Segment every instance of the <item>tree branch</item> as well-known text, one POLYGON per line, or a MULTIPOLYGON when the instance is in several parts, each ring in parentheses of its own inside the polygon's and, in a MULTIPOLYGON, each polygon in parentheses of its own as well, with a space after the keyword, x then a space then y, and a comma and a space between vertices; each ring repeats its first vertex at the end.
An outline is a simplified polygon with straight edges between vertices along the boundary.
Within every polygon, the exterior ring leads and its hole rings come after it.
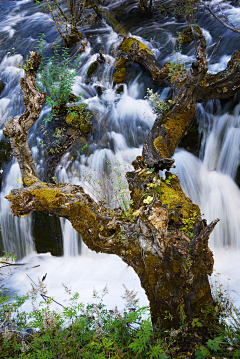
MULTIPOLYGON (((15 189, 6 197, 12 204, 11 209, 14 216, 26 216, 37 210, 68 219, 89 248, 98 252, 113 253, 119 256, 136 271, 149 299, 153 324, 159 322, 166 328, 179 327, 181 320, 181 313, 185 312, 187 321, 193 318, 202 318, 202 307, 213 304, 210 288, 207 275, 212 272, 213 262, 212 254, 208 246, 209 235, 216 224, 217 220, 205 227, 205 222, 201 220, 199 208, 190 201, 183 192, 177 177, 168 173, 165 181, 147 167, 145 162, 149 163, 149 157, 146 152, 147 161, 141 156, 133 163, 134 171, 127 174, 132 200, 132 206, 129 210, 129 218, 119 209, 112 212, 104 210, 85 193, 81 187, 67 184, 56 185, 40 182, 27 143, 27 129, 34 123, 46 96, 37 90, 34 83, 40 59, 36 53, 31 53, 23 82, 24 102, 26 106, 26 118, 22 115, 19 120, 13 119, 4 131, 5 135, 10 137, 12 149, 18 160, 25 188, 15 189), (171 314, 173 320, 166 319, 166 311, 171 314), (191 217, 191 223, 187 226, 184 221, 191 217)), ((158 125, 165 129, 161 139, 155 142, 156 151, 159 151, 158 159, 170 156, 182 134, 182 129, 188 125, 196 106, 195 88, 205 75, 207 67, 204 38, 200 38, 197 47, 197 61, 193 64, 187 77, 179 79, 186 85, 181 87, 172 107, 163 115, 164 122, 158 125), (160 144, 166 145, 166 153, 165 157, 160 144)), ((206 333, 206 326, 201 330, 206 333)), ((209 323, 213 319, 209 315, 209 323)), ((204 323, 207 322, 204 313, 204 323)), ((155 130, 159 131, 156 124, 155 130)))
POLYGON ((196 109, 196 89, 197 87, 204 77, 208 69, 208 64, 206 58, 206 42, 202 33, 198 33, 198 38, 196 46, 196 62, 192 63, 191 69, 186 73, 181 75, 176 79, 175 84, 178 92, 174 99, 173 103, 161 115, 157 117, 153 126, 145 141, 143 148, 143 156, 148 166, 156 169, 157 170, 166 168, 169 169, 173 164, 168 162, 170 158, 174 153, 176 147, 186 132, 193 122, 196 109))
POLYGON ((35 83, 37 72, 40 65, 42 54, 39 55, 35 52, 30 52, 30 59, 26 61, 24 68, 25 70, 25 77, 20 80, 21 89, 24 95, 24 99, 23 101, 26 108, 23 115, 19 118, 13 118, 7 125, 3 132, 5 136, 9 138, 13 152, 17 159, 20 167, 22 177, 22 181, 25 186, 35 183, 39 181, 38 175, 27 140, 27 133, 31 126, 35 123, 39 116, 43 105, 46 99, 46 94, 38 90, 35 83))
POLYGON ((231 58, 228 63, 226 69, 214 75, 208 74, 205 77, 199 84, 196 90, 196 97, 197 102, 202 102, 213 99, 225 99, 229 98, 235 94, 236 90, 240 88, 240 51, 238 50, 233 53, 231 58))
MULTIPOLYGON (((233 26, 228 25, 227 23, 217 16, 215 12, 203 1, 202 2, 202 3, 204 6, 214 17, 216 19, 223 25, 227 28, 239 34, 240 34, 240 31, 235 25, 231 24, 233 26)), ((220 7, 221 6, 218 6, 224 17, 229 21, 227 18, 223 13, 220 7)))

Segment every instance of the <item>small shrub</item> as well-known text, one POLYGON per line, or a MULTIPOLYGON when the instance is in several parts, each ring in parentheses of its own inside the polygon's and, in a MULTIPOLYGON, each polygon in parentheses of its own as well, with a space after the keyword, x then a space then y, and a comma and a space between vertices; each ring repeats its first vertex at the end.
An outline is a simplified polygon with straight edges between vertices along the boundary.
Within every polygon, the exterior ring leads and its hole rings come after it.
MULTIPOLYGON (((81 60, 77 56, 72 64, 71 62, 68 50, 65 48, 59 49, 61 48, 57 45, 54 50, 54 55, 50 58, 45 57, 42 61, 40 67, 37 80, 37 85, 39 89, 47 93, 47 97, 46 102, 49 107, 52 107, 52 111, 50 115, 44 121, 49 121, 58 113, 66 113, 67 109, 66 105, 69 101, 73 86, 75 82, 76 70, 78 66, 78 62, 81 60)), ((37 51, 43 54, 44 48, 43 36, 39 41, 39 43, 37 51)), ((75 102, 81 100, 81 95, 75 98, 75 102)))

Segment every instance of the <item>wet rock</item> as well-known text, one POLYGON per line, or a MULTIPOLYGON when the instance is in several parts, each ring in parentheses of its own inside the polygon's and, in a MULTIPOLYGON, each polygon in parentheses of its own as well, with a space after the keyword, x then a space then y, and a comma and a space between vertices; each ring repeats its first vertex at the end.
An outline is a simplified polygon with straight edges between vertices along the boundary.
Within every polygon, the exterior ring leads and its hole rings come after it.
POLYGON ((91 117, 87 111, 85 111, 85 107, 84 105, 80 105, 78 106, 73 106, 71 107, 71 111, 67 116, 65 120, 67 125, 74 128, 78 129, 84 134, 88 134, 91 130, 91 126, 90 119, 91 117))
POLYGON ((237 173, 235 179, 235 181, 240 188, 240 166, 238 166, 237 173))
POLYGON ((42 212, 34 212, 32 219, 32 233, 35 240, 35 245, 37 253, 44 253, 49 252, 55 256, 63 256, 63 243, 60 222, 59 218, 55 216, 49 216, 42 212))
POLYGON ((96 90, 98 94, 98 96, 101 96, 102 94, 102 87, 101 86, 97 86, 96 90))
POLYGON ((87 71, 87 74, 90 78, 92 75, 97 69, 99 65, 98 61, 97 60, 93 62, 89 67, 87 71))
POLYGON ((82 136, 77 138, 76 139, 73 143, 70 149, 70 151, 71 157, 75 159, 79 153, 81 155, 85 154, 88 148, 88 144, 85 137, 82 136))
POLYGON ((0 81, 0 94, 1 94, 5 87, 5 83, 1 80, 0 81))
POLYGON ((2 184, 2 180, 5 169, 7 164, 11 159, 11 147, 9 139, 3 138, 0 141, 0 189, 1 191, 2 184))
POLYGON ((200 143, 198 129, 198 123, 195 121, 193 125, 188 129, 187 133, 180 142, 178 146, 181 147, 185 148, 185 149, 193 154, 198 157, 200 148, 200 143))
POLYGON ((121 94, 124 90, 124 86, 123 85, 119 85, 116 90, 117 95, 118 94, 121 94))

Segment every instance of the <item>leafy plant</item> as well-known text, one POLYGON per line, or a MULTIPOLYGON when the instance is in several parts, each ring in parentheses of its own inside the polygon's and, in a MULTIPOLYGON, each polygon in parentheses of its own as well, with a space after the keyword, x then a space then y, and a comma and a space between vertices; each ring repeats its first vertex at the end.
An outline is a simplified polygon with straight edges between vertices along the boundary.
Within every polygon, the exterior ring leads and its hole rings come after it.
POLYGON ((67 112, 67 115, 65 120, 68 125, 74 127, 78 129, 83 133, 85 134, 89 132, 90 130, 90 120, 92 116, 89 111, 85 111, 86 109, 86 104, 83 103, 77 106, 74 105, 69 108, 67 112))
MULTIPOLYGON (((124 313, 115 308, 109 312, 103 302, 103 298, 108 292, 107 286, 100 292, 94 291, 93 296, 95 303, 84 305, 80 300, 79 293, 72 293, 70 289, 64 286, 65 290, 69 295, 69 301, 67 305, 62 307, 62 311, 58 312, 51 309, 51 303, 55 300, 46 295, 46 285, 39 279, 38 284, 34 284, 27 296, 19 297, 15 294, 12 298, 2 291, 0 297, 0 358, 18 359, 37 358, 47 359, 54 358, 82 358, 87 359, 92 358, 148 359, 193 358, 202 359, 216 357, 238 359, 240 354, 239 326, 240 320, 238 312, 229 299, 225 301, 221 288, 216 290, 217 307, 207 311, 213 315, 220 315, 220 322, 216 321, 216 326, 211 329, 211 336, 203 341, 199 335, 199 331, 204 330, 204 323, 195 318, 187 324, 184 319, 179 328, 168 330, 157 326, 153 328, 149 317, 142 319, 150 312, 147 307, 139 307, 135 292, 126 288, 123 298, 126 302, 124 313), (22 312, 21 307, 29 297, 33 304, 33 311, 29 313, 22 312), (235 326, 230 326, 229 319, 229 309, 233 310, 231 318, 235 326), (37 297, 40 294, 44 300, 37 304, 37 297)), ((171 314, 166 311, 166 317, 171 318, 171 314)))
MULTIPOLYGON (((73 64, 70 59, 68 50, 66 48, 60 49, 59 44, 54 49, 52 58, 46 58, 41 62, 40 69, 38 75, 37 81, 37 85, 39 89, 45 91, 47 94, 46 102, 49 107, 52 107, 52 111, 50 115, 44 121, 49 121, 58 113, 67 111, 66 104, 69 100, 72 89, 75 82, 76 68, 79 62, 79 57, 76 57, 73 64)), ((41 53, 44 51, 44 40, 43 35, 38 43, 39 43, 37 51, 41 53)), ((81 100, 81 95, 75 98, 75 102, 81 100)))
POLYGON ((169 64, 168 62, 169 75, 171 79, 170 80, 173 85, 177 79, 185 72, 187 71, 184 65, 178 62, 178 61, 175 63, 172 61, 171 60, 169 64))
POLYGON ((190 238, 194 237, 193 229, 197 219, 198 215, 199 214, 195 211, 193 211, 192 214, 190 214, 188 218, 182 218, 182 226, 180 227, 180 231, 185 232, 188 236, 189 234, 190 238))
POLYGON ((164 101, 160 100, 160 95, 158 93, 154 93, 153 90, 148 88, 147 91, 147 95, 144 97, 147 99, 151 102, 153 106, 155 111, 159 114, 163 113, 164 111, 168 110, 169 107, 164 101))

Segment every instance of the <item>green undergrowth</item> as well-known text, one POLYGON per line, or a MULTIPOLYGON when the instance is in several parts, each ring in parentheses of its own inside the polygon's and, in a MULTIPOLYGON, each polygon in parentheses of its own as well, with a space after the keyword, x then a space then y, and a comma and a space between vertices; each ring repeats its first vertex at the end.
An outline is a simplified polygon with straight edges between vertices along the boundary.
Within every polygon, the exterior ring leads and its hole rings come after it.
POLYGON ((46 101, 47 105, 52 108, 51 113, 43 120, 49 122, 57 115, 66 115, 74 117, 70 122, 74 122, 73 127, 77 127, 79 122, 84 122, 89 123, 90 115, 87 111, 85 115, 86 104, 82 103, 78 105, 75 104, 81 100, 82 94, 76 96, 72 94, 73 85, 75 84, 76 80, 77 70, 81 61, 80 55, 76 55, 73 61, 71 61, 69 50, 60 46, 59 44, 56 44, 53 50, 53 57, 48 57, 44 56, 45 44, 44 37, 43 34, 38 43, 37 52, 42 54, 43 56, 38 73, 36 84, 39 90, 46 92, 47 96, 46 101), (81 117, 85 119, 79 120, 77 117, 78 113, 81 113, 81 117), (70 106, 67 106, 68 102, 70 106))
POLYGON ((94 292, 93 296, 96 303, 84 305, 80 300, 80 295, 76 293, 72 294, 70 289, 64 286, 65 290, 69 295, 68 305, 63 306, 60 302, 61 311, 51 309, 54 299, 47 296, 47 290, 43 282, 39 279, 38 284, 32 285, 32 290, 25 296, 20 297, 15 294, 13 297, 8 296, 5 289, 1 287, 0 304, 0 358, 17 359, 29 358, 33 359, 88 358, 101 359, 105 358, 120 359, 137 359, 152 358, 167 359, 194 358, 198 359, 211 358, 219 359, 230 358, 236 359, 240 357, 240 318, 238 312, 227 295, 221 289, 220 284, 215 291, 216 307, 208 309, 212 312, 213 317, 217 315, 219 319, 219 324, 213 324, 211 338, 202 340, 201 331, 204 324, 197 317, 188 323, 182 322, 181 326, 177 329, 166 330, 157 326, 152 327, 148 307, 139 307, 136 294, 125 287, 125 293, 123 297, 126 303, 124 312, 120 312, 117 308, 109 311, 103 303, 103 297, 108 291, 106 286, 101 294, 94 292), (29 298, 32 302, 33 310, 28 314, 20 308, 29 298), (37 298, 39 294, 43 300, 38 304, 37 298))

